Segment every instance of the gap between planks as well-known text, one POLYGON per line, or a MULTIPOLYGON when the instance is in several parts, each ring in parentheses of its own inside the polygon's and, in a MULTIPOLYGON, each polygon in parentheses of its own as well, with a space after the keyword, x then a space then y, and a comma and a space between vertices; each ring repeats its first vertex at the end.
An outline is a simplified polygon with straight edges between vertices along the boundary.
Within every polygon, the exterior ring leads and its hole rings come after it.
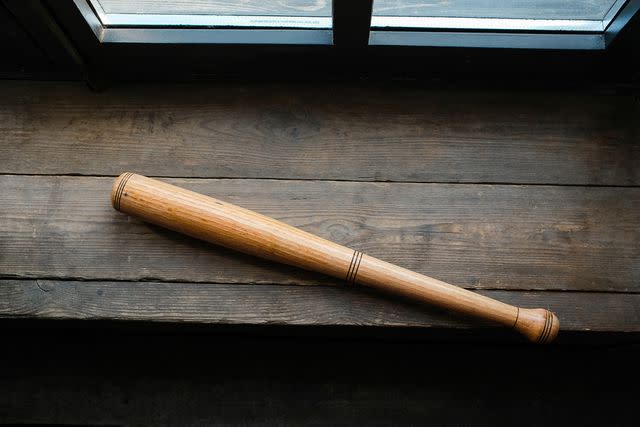
MULTIPOLYGON (((25 275, 0 274, 0 286, 3 281, 35 281, 37 285, 39 281, 64 282, 91 283, 117 283, 182 284, 233 286, 297 287, 306 288, 310 286, 322 288, 341 288, 348 285, 345 283, 318 283, 310 284, 306 282, 292 282, 288 283, 263 281, 246 281, 240 282, 205 280, 201 281, 197 280, 164 279, 157 277, 144 277, 133 280, 104 277, 87 278, 79 276, 45 276, 37 275, 33 276, 25 275)), ((508 289, 497 287, 483 287, 479 288, 460 286, 458 287, 475 292, 502 292, 545 293, 590 294, 639 295, 640 290, 592 290, 523 288, 508 289)), ((358 286, 368 292, 379 292, 362 286, 358 286)), ((384 291, 379 293, 384 296, 384 291)))
MULTIPOLYGON (((403 180, 401 181, 388 179, 386 180, 379 180, 366 178, 358 179, 339 179, 305 178, 254 177, 212 176, 191 176, 169 175, 160 175, 146 174, 147 177, 159 179, 215 180, 250 180, 315 182, 374 183, 409 184, 433 184, 456 185, 479 185, 514 186, 523 187, 527 186, 534 187, 538 186, 551 187, 568 187, 621 188, 640 188, 640 185, 604 184, 542 183, 530 182, 486 181, 469 182, 461 181, 417 181, 403 180)), ((75 177, 98 178, 115 178, 120 175, 108 174, 59 173, 0 173, 0 177, 6 176, 11 177, 31 176, 36 177, 75 177)), ((135 170, 123 170, 123 172, 132 172, 137 173, 135 170)))

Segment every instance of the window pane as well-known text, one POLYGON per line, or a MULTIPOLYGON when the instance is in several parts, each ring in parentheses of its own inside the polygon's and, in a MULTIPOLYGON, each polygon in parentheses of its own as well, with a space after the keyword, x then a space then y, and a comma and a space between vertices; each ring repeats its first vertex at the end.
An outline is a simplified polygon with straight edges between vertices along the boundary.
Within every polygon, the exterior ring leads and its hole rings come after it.
POLYGON ((604 49, 612 39, 611 24, 620 21, 615 16, 626 16, 626 21, 636 11, 628 8, 618 15, 628 0, 374 0, 369 45, 511 48, 560 49, 604 49))
POLYGON ((128 1, 124 0, 90 0, 104 26, 115 27, 238 27, 330 29, 332 25, 331 14, 331 0, 241 0, 227 1, 185 0, 158 1, 146 0, 128 1))
POLYGON ((613 0, 443 0, 439 1, 411 0, 375 0, 373 7, 373 16, 382 16, 429 17, 472 18, 536 19, 571 20, 603 20, 611 8, 618 2, 620 8, 624 2, 613 0))
POLYGON ((181 15, 236 15, 259 16, 308 16, 331 17, 331 0, 232 0, 228 1, 204 0, 173 0, 169 1, 139 0, 132 1, 128 0, 97 0, 106 14, 148 14, 181 15))

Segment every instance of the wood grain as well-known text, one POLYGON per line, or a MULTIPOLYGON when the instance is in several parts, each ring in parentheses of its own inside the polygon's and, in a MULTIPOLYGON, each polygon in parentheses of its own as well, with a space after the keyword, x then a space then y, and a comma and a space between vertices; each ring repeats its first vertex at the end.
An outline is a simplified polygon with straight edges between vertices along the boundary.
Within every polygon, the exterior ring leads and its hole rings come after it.
POLYGON ((540 93, 431 91, 417 88, 350 87, 333 83, 312 85, 242 84, 208 85, 137 85, 120 87, 98 94, 89 92, 81 83, 0 82, 0 173, 21 174, 56 174, 117 175, 124 169, 151 176, 220 177, 376 181, 518 183, 592 185, 640 185, 640 105, 631 96, 587 95, 554 92, 540 93))
MULTIPOLYGON (((432 307, 427 307, 404 300, 391 298, 376 292, 367 292, 350 288, 321 286, 304 288, 296 286, 266 285, 261 286, 229 284, 146 282, 89 282, 40 280, 0 280, 0 318, 75 319, 90 319, 205 323, 210 324, 332 326, 368 326, 383 327, 475 329, 486 326, 450 315, 432 307)), ((640 332, 640 295, 608 293, 572 293, 533 291, 479 291, 484 295, 522 306, 544 306, 557 313, 563 319, 563 332, 640 332)))
MULTIPOLYGON (((640 209, 640 189, 636 188, 438 184, 365 183, 318 181, 173 179, 169 182, 263 213, 310 232, 412 270, 470 289, 571 290, 638 292, 640 280, 640 230, 637 213, 640 209)), ((70 177, 1 176, 0 233, 0 277, 63 278, 216 282, 235 283, 324 284, 343 282, 239 254, 145 224, 114 211, 108 204, 112 178, 70 177)))

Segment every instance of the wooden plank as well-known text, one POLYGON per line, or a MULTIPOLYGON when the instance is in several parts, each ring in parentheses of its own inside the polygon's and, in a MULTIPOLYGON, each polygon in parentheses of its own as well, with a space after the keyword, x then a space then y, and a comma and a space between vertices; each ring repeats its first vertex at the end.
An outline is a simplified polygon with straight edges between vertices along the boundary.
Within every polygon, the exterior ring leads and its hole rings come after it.
MULTIPOLYGON (((483 327, 481 323, 468 321, 434 308, 387 296, 373 291, 344 287, 301 287, 297 286, 143 282, 93 282, 34 280, 0 280, 0 318, 121 320, 140 321, 187 322, 232 325, 360 326, 465 329, 483 327)), ((526 307, 545 307, 554 311, 562 321, 562 332, 640 332, 640 294, 497 291, 480 291, 485 295, 516 305, 526 307)))
POLYGON ((152 176, 229 177, 379 181, 640 185, 639 104, 630 96, 541 93, 431 91, 415 88, 348 87, 333 84, 319 85, 230 84, 212 85, 137 85, 115 88, 100 94, 89 92, 84 85, 72 83, 0 82, 0 173, 116 175, 126 169, 152 176))
MULTIPOLYGON (((500 2, 489 0, 449 0, 445 2, 440 1, 410 0, 375 0, 374 15, 411 16, 486 17, 536 19, 582 19, 601 20, 615 0, 553 0, 504 0, 500 2)), ((226 1, 204 0, 174 0, 161 2, 150 0, 138 0, 134 2, 123 0, 98 0, 105 13, 158 14, 265 15, 320 16, 331 16, 331 1, 327 0, 306 1, 294 0, 261 0, 226 1)))
MULTIPOLYGON (((313 233, 388 261, 455 284, 474 289, 575 290, 634 292, 640 291, 640 216, 640 188, 384 183, 368 183, 323 181, 172 179, 167 181, 274 217, 313 233)), ((324 284, 340 282, 321 276, 249 257, 148 225, 113 210, 109 201, 112 178, 40 176, 1 176, 0 233, 0 277, 61 278, 179 281, 234 283, 324 284)))

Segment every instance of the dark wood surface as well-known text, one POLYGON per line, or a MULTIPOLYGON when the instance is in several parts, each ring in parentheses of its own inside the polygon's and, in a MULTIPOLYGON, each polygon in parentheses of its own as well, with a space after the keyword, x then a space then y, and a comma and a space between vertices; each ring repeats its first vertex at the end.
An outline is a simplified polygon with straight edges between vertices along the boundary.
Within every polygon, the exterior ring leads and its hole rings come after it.
MULTIPOLYGON (((82 282, 70 280, 16 280, 6 279, 0 281, 0 314, 25 319, 88 320, 132 320, 137 321, 190 323, 219 325, 319 326, 472 330, 478 328, 478 323, 398 298, 390 298, 379 292, 339 287, 304 287, 296 286, 205 283, 140 282, 122 281, 116 282, 96 281, 82 282)), ((640 315, 637 309, 640 303, 640 294, 596 292, 503 291, 478 291, 487 296, 518 306, 544 306, 555 312, 563 321, 563 332, 640 333, 640 315)), ((506 331, 500 335, 503 339, 510 332, 506 331)))
MULTIPOLYGON (((640 189, 628 187, 605 188, 601 187, 390 183, 237 179, 171 179, 167 181, 271 216, 315 234, 407 268, 471 289, 550 290, 640 292, 640 230, 637 225, 640 208, 640 189)), ((5 175, 0 183, 0 190, 5 196, 0 212, 4 220, 0 226, 2 255, 0 267, 6 276, 24 278, 48 277, 93 280, 153 280, 234 283, 337 284, 341 281, 249 257, 149 225, 112 209, 109 198, 113 179, 102 177, 34 176, 5 175)))
POLYGON ((338 84, 271 84, 125 85, 100 93, 89 92, 83 84, 4 82, 0 86, 0 174, 53 174, 116 175, 128 169, 150 176, 262 178, 324 180, 494 183, 518 183, 584 185, 640 185, 640 148, 637 143, 640 132, 640 103, 631 95, 515 91, 436 91, 413 87, 349 86, 338 84))
POLYGON ((393 88, 263 84, 151 85, 120 86, 98 94, 76 83, 32 83, 7 81, 0 83, 0 195, 0 242, 1 314, 3 318, 145 320, 225 324, 329 325, 461 329, 483 327, 376 293, 357 293, 335 280, 241 255, 145 224, 114 211, 108 203, 112 179, 123 170, 139 172, 241 205, 400 265, 517 304, 546 307, 558 312, 568 332, 638 332, 640 257, 640 205, 637 101, 631 96, 600 93, 435 91, 406 86, 393 88))

